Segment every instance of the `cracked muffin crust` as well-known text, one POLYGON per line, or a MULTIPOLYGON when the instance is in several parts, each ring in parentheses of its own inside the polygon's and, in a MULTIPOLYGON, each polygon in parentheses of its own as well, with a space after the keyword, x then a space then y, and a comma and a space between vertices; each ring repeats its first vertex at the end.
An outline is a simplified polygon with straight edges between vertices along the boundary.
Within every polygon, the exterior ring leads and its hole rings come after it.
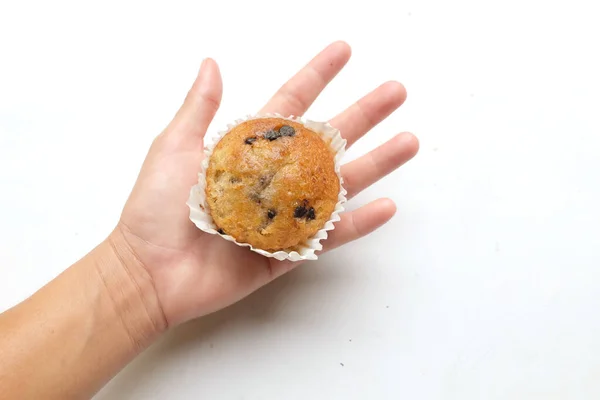
POLYGON ((254 247, 269 251, 290 250, 314 235, 329 220, 338 200, 340 184, 335 168, 334 160, 335 154, 320 136, 299 123, 279 118, 263 118, 246 121, 235 127, 219 141, 210 158, 206 175, 206 194, 209 211, 220 233, 230 235, 241 243, 248 243, 254 247))

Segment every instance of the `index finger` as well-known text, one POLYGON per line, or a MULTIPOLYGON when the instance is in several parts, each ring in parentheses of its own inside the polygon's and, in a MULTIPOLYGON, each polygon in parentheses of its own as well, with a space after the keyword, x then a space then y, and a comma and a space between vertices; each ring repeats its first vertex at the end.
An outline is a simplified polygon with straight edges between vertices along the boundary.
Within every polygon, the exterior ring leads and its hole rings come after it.
POLYGON ((314 57, 311 61, 280 88, 261 110, 260 113, 278 113, 284 116, 300 116, 305 113, 326 86, 339 72, 343 68, 350 58, 351 52, 350 46, 342 40, 331 44, 314 57))

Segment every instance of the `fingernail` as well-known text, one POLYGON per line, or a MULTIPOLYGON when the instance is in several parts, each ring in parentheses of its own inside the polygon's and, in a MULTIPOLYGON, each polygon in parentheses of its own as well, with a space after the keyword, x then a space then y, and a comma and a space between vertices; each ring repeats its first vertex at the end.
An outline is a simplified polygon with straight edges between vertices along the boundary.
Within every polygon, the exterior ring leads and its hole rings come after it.
POLYGON ((206 84, 209 79, 210 81, 210 76, 211 76, 208 70, 208 58, 205 58, 202 63, 200 68, 199 75, 199 84, 202 86, 206 84))
POLYGON ((206 64, 207 60, 207 58, 204 58, 202 61, 202 62, 199 69, 199 74, 202 73, 203 70, 206 64))

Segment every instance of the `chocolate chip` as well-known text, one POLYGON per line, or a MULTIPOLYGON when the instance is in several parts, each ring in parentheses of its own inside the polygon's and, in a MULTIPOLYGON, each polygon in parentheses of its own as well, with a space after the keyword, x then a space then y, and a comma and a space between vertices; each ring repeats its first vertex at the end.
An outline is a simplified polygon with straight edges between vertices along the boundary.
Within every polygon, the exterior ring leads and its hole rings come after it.
POLYGON ((279 130, 280 135, 282 136, 286 136, 290 137, 295 135, 295 129, 292 127, 288 125, 283 125, 279 130))
POLYGON ((221 228, 220 227, 217 231, 219 234, 224 235, 225 233, 223 229, 221 228))
POLYGON ((308 211, 305 206, 299 206, 295 208, 294 215, 295 218, 301 218, 305 216, 306 215, 308 211))
POLYGON ((271 209, 269 209, 267 213, 267 215, 269 219, 273 219, 277 214, 277 212, 275 210, 271 209))
POLYGON ((307 217, 306 215, 307 220, 314 220, 316 218, 315 211, 313 207, 312 207, 308 210, 307 217))
POLYGON ((280 133, 274 130, 268 130, 264 135, 265 139, 267 139, 270 141, 272 141, 277 139, 282 136, 281 135, 280 133))
POLYGON ((249 137, 245 139, 245 144, 251 145, 253 143, 258 139, 255 137, 249 137))

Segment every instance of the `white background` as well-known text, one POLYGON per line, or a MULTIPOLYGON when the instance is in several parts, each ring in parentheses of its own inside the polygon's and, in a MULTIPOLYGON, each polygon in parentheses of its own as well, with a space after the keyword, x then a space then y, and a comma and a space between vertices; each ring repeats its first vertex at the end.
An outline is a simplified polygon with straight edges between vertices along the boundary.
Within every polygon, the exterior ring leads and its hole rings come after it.
POLYGON ((400 208, 394 220, 372 236, 304 266, 224 311, 174 330, 123 371, 96 398, 101 399, 587 399, 600 397, 600 72, 600 28, 593 1, 402 1, 374 0, 352 4, 344 0, 168 2, 36 2, 4 0, 0 4, 0 311, 21 301, 100 242, 114 226, 152 138, 162 130, 181 103, 204 56, 217 59, 224 75, 224 102, 212 128, 219 129, 234 118, 256 111, 287 78, 330 42, 343 38, 354 48, 350 63, 306 115, 313 119, 327 119, 387 79, 401 80, 409 90, 406 105, 350 150, 349 160, 403 131, 413 131, 421 141, 421 152, 411 163, 354 199, 351 207, 385 195, 395 200, 400 208))

